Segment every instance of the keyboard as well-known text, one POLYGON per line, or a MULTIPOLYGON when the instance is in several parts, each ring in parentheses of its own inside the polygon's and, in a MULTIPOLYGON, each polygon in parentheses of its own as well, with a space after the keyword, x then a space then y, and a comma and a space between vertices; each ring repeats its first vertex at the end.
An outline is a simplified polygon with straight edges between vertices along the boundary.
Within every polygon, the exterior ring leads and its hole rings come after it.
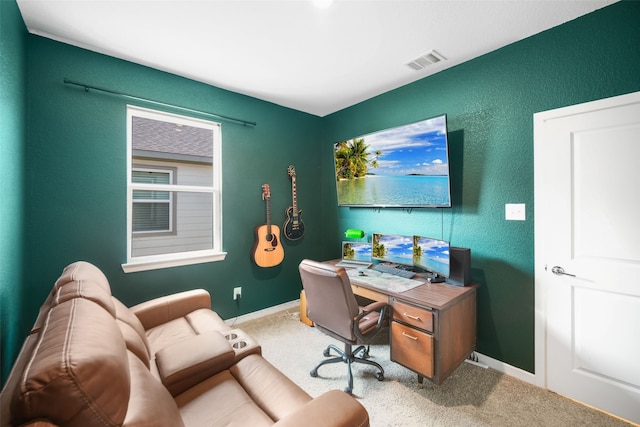
POLYGON ((355 262, 344 260, 339 262, 335 265, 338 267, 353 268, 367 268, 371 266, 371 263, 355 262))
POLYGON ((392 267, 382 264, 376 264, 371 268, 376 271, 393 275, 409 279, 413 278, 417 274, 411 271, 400 269, 401 268, 392 267))

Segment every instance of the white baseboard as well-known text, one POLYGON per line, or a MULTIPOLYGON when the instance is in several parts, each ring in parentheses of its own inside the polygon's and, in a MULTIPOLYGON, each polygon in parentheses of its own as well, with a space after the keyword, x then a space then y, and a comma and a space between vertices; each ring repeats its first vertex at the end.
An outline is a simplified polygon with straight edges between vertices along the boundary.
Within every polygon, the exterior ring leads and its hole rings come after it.
POLYGON ((514 377, 533 385, 536 385, 535 375, 531 373, 503 362, 477 352, 475 352, 478 358, 478 362, 504 374, 514 377))
MULTIPOLYGON (((480 353, 474 352, 478 358, 477 363, 493 369, 504 374, 514 377, 530 384, 536 385, 535 375, 531 373, 480 353)), ((225 320, 225 323, 232 325, 236 323, 241 323, 246 321, 253 320, 285 310, 299 310, 300 300, 296 299, 276 306, 270 307, 257 311, 225 320)))
POLYGON ((228 319, 224 320, 228 325, 232 325, 236 323, 247 322, 245 321, 253 320, 282 311, 287 310, 295 309, 295 311, 299 311, 300 304, 300 300, 299 299, 280 304, 279 305, 270 307, 243 315, 228 319))

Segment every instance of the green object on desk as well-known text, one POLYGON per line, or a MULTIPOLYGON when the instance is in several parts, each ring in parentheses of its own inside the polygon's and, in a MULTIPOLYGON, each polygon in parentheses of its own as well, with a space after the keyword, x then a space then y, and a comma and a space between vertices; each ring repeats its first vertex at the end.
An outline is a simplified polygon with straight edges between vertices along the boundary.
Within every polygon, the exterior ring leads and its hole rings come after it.
POLYGON ((363 230, 355 229, 347 229, 345 232, 345 237, 348 238, 362 238, 364 235, 365 234, 363 230))

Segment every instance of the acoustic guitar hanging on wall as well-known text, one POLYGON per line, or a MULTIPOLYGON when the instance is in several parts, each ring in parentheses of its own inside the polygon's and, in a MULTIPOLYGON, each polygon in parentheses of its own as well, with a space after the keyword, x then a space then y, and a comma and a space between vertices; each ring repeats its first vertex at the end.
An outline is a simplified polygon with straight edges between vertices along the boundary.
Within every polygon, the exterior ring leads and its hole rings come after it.
POLYGON ((288 207, 286 211, 287 218, 284 223, 283 228, 285 237, 290 240, 298 240, 303 236, 304 230, 304 225, 301 218, 302 211, 297 209, 296 177, 295 167, 291 165, 288 168, 288 174, 291 180, 292 190, 292 206, 288 207))
POLYGON ((269 184, 262 184, 262 198, 265 202, 266 206, 266 224, 256 227, 256 238, 253 250, 253 257, 256 264, 261 267, 272 267, 282 263, 284 256, 284 251, 280 241, 280 230, 278 226, 271 224, 270 201, 271 196, 269 184))

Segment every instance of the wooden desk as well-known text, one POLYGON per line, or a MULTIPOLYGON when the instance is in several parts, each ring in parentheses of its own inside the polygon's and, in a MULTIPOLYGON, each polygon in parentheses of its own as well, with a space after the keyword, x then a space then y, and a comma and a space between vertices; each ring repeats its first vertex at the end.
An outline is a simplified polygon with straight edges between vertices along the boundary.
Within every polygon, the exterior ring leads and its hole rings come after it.
MULTIPOLYGON (((393 308, 390 329, 390 356, 391 360, 404 366, 418 374, 418 382, 422 386, 424 376, 439 385, 454 372, 475 349, 476 341, 476 285, 462 287, 437 283, 427 283, 402 293, 398 293, 369 286, 355 278, 351 278, 353 293, 370 300, 387 302, 393 308)), ((335 264, 338 260, 329 262, 335 264)))

